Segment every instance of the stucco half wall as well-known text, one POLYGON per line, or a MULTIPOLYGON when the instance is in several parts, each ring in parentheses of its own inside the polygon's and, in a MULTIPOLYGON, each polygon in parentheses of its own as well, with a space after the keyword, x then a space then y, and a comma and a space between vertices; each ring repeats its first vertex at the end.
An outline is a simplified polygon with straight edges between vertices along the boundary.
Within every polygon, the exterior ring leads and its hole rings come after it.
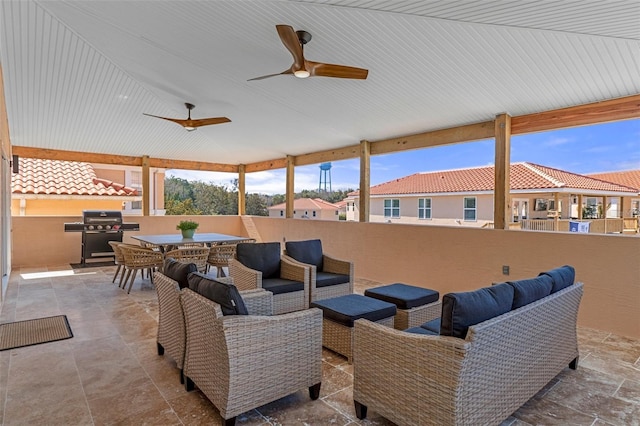
MULTIPOLYGON (((584 282, 585 292, 579 315, 579 325, 640 339, 640 237, 633 235, 608 235, 550 232, 510 231, 487 229, 308 220, 250 217, 263 242, 321 238, 326 252, 336 257, 355 261, 355 276, 385 283, 400 282, 436 289, 442 293, 472 290, 493 283, 530 277, 553 267, 570 264, 576 268, 578 280, 584 282), (502 275, 502 265, 510 266, 510 276, 502 275)), ((80 217, 13 217, 13 273, 20 267, 58 265, 79 262, 81 233, 63 233, 63 222, 78 221, 80 217)), ((199 221, 201 232, 216 232, 249 236, 239 216, 150 216, 146 217, 125 217, 125 221, 135 221, 141 224, 141 234, 176 233, 175 226, 179 220, 189 218, 199 221)), ((135 242, 130 236, 135 234, 129 231, 124 241, 135 242)))

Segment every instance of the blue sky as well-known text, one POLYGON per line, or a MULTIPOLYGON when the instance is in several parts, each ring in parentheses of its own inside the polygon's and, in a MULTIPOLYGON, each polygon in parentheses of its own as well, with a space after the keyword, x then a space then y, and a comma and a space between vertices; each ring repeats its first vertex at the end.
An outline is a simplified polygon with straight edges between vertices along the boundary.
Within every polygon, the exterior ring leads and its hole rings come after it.
MULTIPOLYGON (((640 169, 640 120, 625 121, 517 136, 511 138, 511 162, 526 161, 581 174, 610 171, 640 169)), ((447 170, 494 164, 494 140, 452 145, 371 157, 371 184, 374 185, 419 172, 447 170)), ((285 194, 285 169, 276 170, 247 174, 246 188, 249 193, 285 194)), ((359 185, 359 159, 332 162, 331 175, 331 189, 357 189, 359 185)), ((189 180, 197 180, 226 186, 237 174, 173 170, 167 170, 167 176, 174 176, 189 180)), ((295 191, 318 189, 320 176, 319 164, 295 168, 295 191)))

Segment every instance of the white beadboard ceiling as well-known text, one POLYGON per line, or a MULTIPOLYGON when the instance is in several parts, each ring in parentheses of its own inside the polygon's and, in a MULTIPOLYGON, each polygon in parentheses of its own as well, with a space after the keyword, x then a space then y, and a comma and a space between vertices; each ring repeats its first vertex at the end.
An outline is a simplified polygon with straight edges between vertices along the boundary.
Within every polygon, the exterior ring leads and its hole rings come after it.
POLYGON ((498 112, 520 115, 637 94, 640 90, 640 2, 636 0, 500 0, 366 1, 362 0, 272 1, 71 1, 3 0, 0 4, 0 53, 12 144, 22 146, 123 155, 241 164, 353 145, 364 139, 375 140, 492 119, 498 112), (292 58, 279 39, 274 25, 285 24, 310 32, 314 38, 305 48, 306 59, 368 68, 370 77, 363 81, 323 78, 297 79, 291 75, 249 82, 251 77, 280 72, 291 66, 292 58), (196 105, 192 118, 227 116, 233 121, 188 132, 174 123, 146 116, 142 113, 186 119, 185 101, 196 105))

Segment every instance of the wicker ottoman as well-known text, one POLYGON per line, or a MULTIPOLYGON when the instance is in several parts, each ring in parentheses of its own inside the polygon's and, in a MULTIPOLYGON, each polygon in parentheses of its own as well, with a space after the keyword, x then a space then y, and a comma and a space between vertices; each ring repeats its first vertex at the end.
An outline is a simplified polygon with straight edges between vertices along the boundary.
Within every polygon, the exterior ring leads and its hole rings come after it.
POLYGON ((426 322, 440 317, 441 313, 441 303, 439 300, 439 293, 433 290, 400 283, 396 283, 371 289, 367 289, 364 294, 369 297, 381 300, 395 304, 398 309, 395 317, 394 328, 402 330, 418 326, 426 322))
POLYGON ((323 310, 323 346, 340 354, 347 357, 349 364, 352 360, 353 325, 355 320, 362 318, 388 326, 393 327, 396 310, 395 304, 357 294, 351 294, 334 298, 315 301, 309 305, 323 310))

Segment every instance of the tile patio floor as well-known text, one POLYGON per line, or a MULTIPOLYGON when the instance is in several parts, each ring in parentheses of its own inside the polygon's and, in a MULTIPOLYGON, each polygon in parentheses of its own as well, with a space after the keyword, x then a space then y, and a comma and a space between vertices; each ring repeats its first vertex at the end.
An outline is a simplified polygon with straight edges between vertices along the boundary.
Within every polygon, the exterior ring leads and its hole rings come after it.
MULTIPOLYGON (((141 425, 183 425, 220 424, 218 412, 199 391, 187 393, 179 382, 178 371, 170 358, 157 356, 155 343, 158 309, 155 290, 147 280, 137 279, 130 296, 111 282, 115 267, 91 268, 72 270, 66 265, 61 267, 12 271, 6 301, 0 313, 0 323, 63 314, 67 315, 74 334, 73 339, 0 352, 0 420, 3 425, 98 425, 106 424, 141 425)), ((503 425, 640 425, 640 342, 596 330, 579 329, 580 365, 577 371, 566 369, 543 390, 505 421, 503 425)), ((239 425, 391 425, 370 407, 368 419, 362 423, 356 418, 352 401, 352 367, 340 356, 324 349, 323 358, 323 379, 320 400, 310 401, 307 389, 239 416, 239 425)), ((356 290, 360 293, 374 282, 357 280, 356 290)))

